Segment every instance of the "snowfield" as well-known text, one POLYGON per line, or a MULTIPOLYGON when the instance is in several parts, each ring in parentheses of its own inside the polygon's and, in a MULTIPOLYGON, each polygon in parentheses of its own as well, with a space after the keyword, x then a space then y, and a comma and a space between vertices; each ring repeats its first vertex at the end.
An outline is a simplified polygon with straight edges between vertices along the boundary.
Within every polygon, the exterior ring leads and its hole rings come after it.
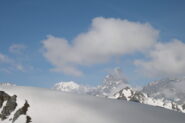
MULTIPOLYGON (((27 113, 32 119, 32 123, 184 123, 185 119, 185 114, 157 107, 150 106, 142 104, 131 102, 116 100, 109 99, 84 95, 73 94, 60 92, 52 90, 32 87, 8 86, 0 85, 0 91, 4 91, 8 94, 12 96, 13 94, 17 95, 17 100, 18 104, 17 109, 23 106, 26 99, 30 106, 27 113)), ((15 123, 25 123, 25 118, 22 114, 15 123)), ((0 121, 2 123, 12 123, 8 120, 3 120, 5 121, 0 121)), ((12 118, 12 114, 9 117, 10 120, 12 118)))

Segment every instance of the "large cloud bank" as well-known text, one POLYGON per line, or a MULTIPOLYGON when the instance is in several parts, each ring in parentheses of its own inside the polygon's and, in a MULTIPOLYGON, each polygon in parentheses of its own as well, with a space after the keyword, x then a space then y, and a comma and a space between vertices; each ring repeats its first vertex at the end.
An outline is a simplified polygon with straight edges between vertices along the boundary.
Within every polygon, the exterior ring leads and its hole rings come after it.
POLYGON ((54 67, 52 70, 65 73, 65 74, 69 74, 79 76, 84 73, 78 69, 79 66, 96 64, 105 63, 113 59, 113 57, 143 51, 149 48, 157 42, 158 36, 158 30, 154 29, 151 25, 147 23, 131 22, 131 21, 112 18, 97 17, 92 20, 92 24, 87 32, 81 33, 71 41, 66 40, 65 38, 61 38, 50 35, 46 39, 42 41, 44 50, 43 54, 47 60, 52 63, 54 67))

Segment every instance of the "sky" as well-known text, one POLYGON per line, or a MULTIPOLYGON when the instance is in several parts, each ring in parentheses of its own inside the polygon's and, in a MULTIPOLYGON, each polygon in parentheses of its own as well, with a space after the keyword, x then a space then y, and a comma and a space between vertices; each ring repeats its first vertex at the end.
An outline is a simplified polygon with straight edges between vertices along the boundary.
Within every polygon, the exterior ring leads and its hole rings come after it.
POLYGON ((152 81, 164 78, 185 76, 185 24, 185 0, 139 0, 80 0, 76 1, 68 0, 0 0, 0 82, 11 82, 18 85, 44 87, 51 87, 54 83, 62 81, 74 81, 80 84, 90 85, 94 86, 100 84, 106 75, 116 67, 120 67, 128 81, 133 85, 142 86, 152 81))

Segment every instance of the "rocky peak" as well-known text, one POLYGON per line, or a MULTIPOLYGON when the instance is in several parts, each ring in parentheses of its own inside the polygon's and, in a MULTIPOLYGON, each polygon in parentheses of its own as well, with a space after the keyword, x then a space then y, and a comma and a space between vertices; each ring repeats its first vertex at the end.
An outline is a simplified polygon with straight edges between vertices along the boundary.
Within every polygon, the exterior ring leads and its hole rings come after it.
POLYGON ((108 96, 112 96, 114 93, 123 88, 129 86, 127 81, 123 74, 123 73, 120 68, 116 68, 106 76, 103 81, 102 85, 99 85, 97 88, 99 95, 107 97, 108 96))

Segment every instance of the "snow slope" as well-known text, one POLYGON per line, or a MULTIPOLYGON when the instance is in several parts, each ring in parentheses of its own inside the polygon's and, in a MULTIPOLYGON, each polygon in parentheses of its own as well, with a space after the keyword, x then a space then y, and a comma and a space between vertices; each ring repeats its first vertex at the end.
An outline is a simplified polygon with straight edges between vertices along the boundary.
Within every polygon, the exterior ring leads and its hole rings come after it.
MULTIPOLYGON (((131 102, 115 100, 108 99, 96 97, 84 95, 78 95, 60 92, 52 90, 30 87, 8 86, 0 86, 0 91, 4 91, 10 95, 16 94, 17 98, 18 106, 24 105, 25 99, 29 102, 30 106, 27 113, 32 119, 32 123, 184 123, 185 119, 185 115, 184 114, 156 107, 131 102)), ((25 123, 25 117, 21 116, 15 123, 25 123)), ((10 121, 1 121, 1 123, 10 123, 10 121)))

